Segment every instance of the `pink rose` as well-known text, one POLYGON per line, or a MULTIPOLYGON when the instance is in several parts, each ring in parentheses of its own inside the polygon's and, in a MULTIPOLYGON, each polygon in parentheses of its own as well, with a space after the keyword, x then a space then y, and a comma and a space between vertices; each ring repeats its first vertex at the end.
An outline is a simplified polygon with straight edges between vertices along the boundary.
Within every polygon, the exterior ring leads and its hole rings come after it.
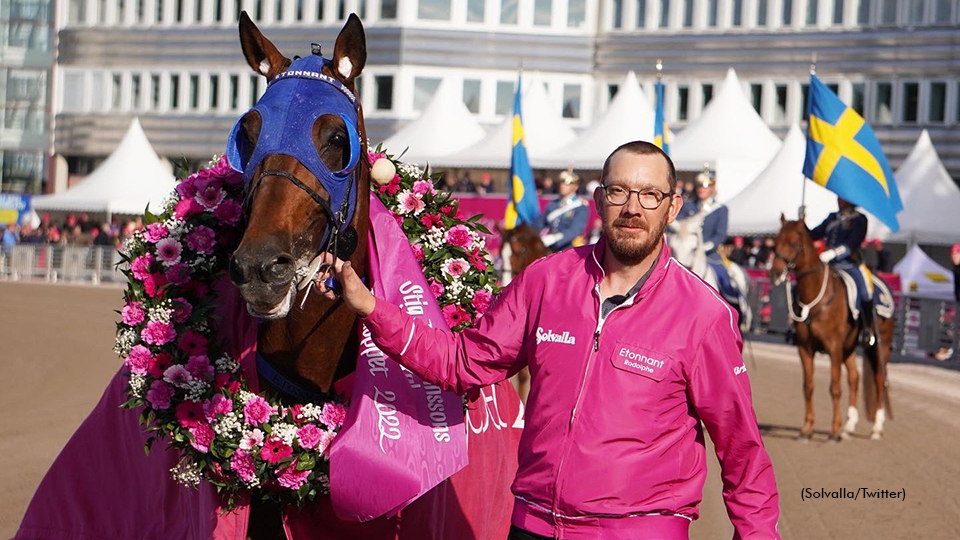
POLYGON ((242 216, 243 210, 240 204, 232 199, 224 200, 214 211, 214 215, 220 222, 232 225, 236 224, 242 216))
POLYGON ((320 420, 332 430, 341 427, 346 417, 347 410, 346 407, 340 404, 326 403, 322 409, 320 420))
POLYGON ((467 227, 461 224, 462 225, 457 225, 447 231, 445 238, 448 244, 466 249, 472 242, 472 238, 467 227))
POLYGON ((141 338, 147 343, 153 345, 163 345, 172 341, 176 338, 176 332, 172 325, 168 323, 160 321, 149 321, 141 332, 141 338))
POLYGON ((170 385, 160 380, 155 380, 147 392, 146 397, 152 408, 159 410, 163 410, 168 409, 171 405, 171 400, 174 394, 174 388, 170 385))
POLYGON ((435 298, 440 298, 444 294, 445 290, 444 286, 440 282, 431 279, 429 284, 435 298))
POLYGON ((209 447, 215 437, 215 433, 209 425, 205 423, 202 423, 188 429, 193 436, 193 440, 190 441, 191 446, 197 450, 204 453, 209 452, 209 447))
POLYGON ((184 220, 193 215, 200 213, 203 209, 199 203, 193 198, 185 198, 178 202, 174 210, 174 214, 179 220, 184 220))
POLYGON ((216 236, 214 230, 201 224, 185 236, 186 243, 189 248, 198 253, 207 254, 211 253, 216 242, 216 236))
POLYGON ((131 326, 135 326, 141 323, 145 318, 145 313, 141 302, 136 301, 127 304, 122 308, 121 313, 124 324, 131 326))
POLYGON ((158 273, 150 273, 143 279, 144 289, 149 297, 154 298, 158 296, 161 288, 168 283, 168 281, 164 274, 158 273))
POLYGON ((168 228, 161 223, 158 222, 147 225, 143 233, 146 240, 151 243, 156 243, 168 236, 168 228))
POLYGON ((422 196, 427 193, 435 194, 435 190, 430 182, 422 180, 419 180, 413 183, 413 192, 422 196))
POLYGON ((315 424, 307 424, 297 430, 297 434, 300 446, 305 449, 311 449, 316 447, 320 440, 322 432, 315 424))

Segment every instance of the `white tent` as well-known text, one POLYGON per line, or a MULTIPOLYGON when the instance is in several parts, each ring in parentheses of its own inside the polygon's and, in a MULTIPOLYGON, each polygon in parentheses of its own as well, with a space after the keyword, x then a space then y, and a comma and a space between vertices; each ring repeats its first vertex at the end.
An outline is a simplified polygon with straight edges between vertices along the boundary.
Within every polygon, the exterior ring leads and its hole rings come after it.
MULTIPOLYGON (((561 117, 558 111, 554 111, 549 105, 550 101, 545 88, 541 81, 531 77, 523 84, 526 88, 521 97, 524 142, 529 160, 533 166, 562 146, 572 141, 576 136, 575 132, 561 117)), ((510 167, 512 152, 513 118, 512 111, 487 137, 468 148, 447 155, 434 161, 438 165, 461 167, 490 168, 506 169, 510 167)))
POLYGON ((554 168, 564 168, 571 165, 579 169, 601 169, 606 158, 615 149, 623 143, 638 140, 653 141, 654 113, 653 107, 647 99, 633 71, 629 71, 619 90, 602 117, 579 135, 575 140, 556 151, 548 158, 540 162, 534 162, 534 166, 550 166, 554 168))
POLYGON ((788 219, 797 219, 804 183, 806 183, 805 205, 806 209, 805 221, 810 228, 814 227, 823 221, 829 213, 837 210, 837 199, 835 195, 811 180, 805 178, 802 171, 806 147, 805 136, 797 124, 792 124, 779 151, 754 181, 726 203, 729 210, 729 235, 753 235, 776 234, 780 227, 780 216, 782 212, 788 219))
POLYGON ((438 156, 454 153, 482 139, 487 134, 463 103, 452 80, 446 79, 441 83, 430 102, 417 119, 407 124, 383 142, 383 148, 392 154, 397 155, 407 150, 403 157, 404 161, 422 165, 427 163, 434 164, 438 156))
POLYGON ((953 284, 954 280, 952 272, 938 264, 923 251, 918 245, 914 245, 907 253, 902 260, 895 265, 894 272, 900 275, 902 293, 909 293, 935 297, 949 300, 953 298, 954 292, 953 284))
POLYGON ((729 200, 750 183, 765 167, 780 147, 781 141, 765 124, 743 92, 742 87, 733 69, 729 69, 719 91, 703 111, 700 117, 681 131, 670 145, 672 159, 679 170, 700 170, 706 162, 714 169, 718 179, 718 198, 722 201, 729 200))
POLYGON ((33 197, 32 207, 37 210, 103 212, 109 214, 142 214, 149 202, 156 211, 162 202, 175 189, 175 180, 169 168, 156 153, 146 136, 137 118, 134 119, 118 146, 100 166, 77 184, 61 193, 33 197))
POLYGON ((901 228, 896 234, 871 215, 871 236, 885 241, 927 244, 952 244, 960 241, 960 189, 951 178, 940 160, 927 131, 923 130, 914 147, 894 175, 904 208, 897 216, 901 228))

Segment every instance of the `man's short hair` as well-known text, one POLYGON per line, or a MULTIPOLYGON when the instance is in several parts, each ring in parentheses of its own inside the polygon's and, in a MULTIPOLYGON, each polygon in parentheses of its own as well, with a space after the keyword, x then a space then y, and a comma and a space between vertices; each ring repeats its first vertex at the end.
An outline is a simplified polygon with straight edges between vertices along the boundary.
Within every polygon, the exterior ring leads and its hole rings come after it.
POLYGON ((601 183, 603 184, 609 172, 609 166, 612 159, 616 154, 622 151, 638 155, 643 155, 656 154, 661 156, 666 162, 668 166, 668 182, 671 192, 676 191, 677 178, 675 166, 669 156, 661 149, 652 143, 645 141, 639 140, 623 144, 613 151, 606 159, 603 166, 601 177, 601 183))

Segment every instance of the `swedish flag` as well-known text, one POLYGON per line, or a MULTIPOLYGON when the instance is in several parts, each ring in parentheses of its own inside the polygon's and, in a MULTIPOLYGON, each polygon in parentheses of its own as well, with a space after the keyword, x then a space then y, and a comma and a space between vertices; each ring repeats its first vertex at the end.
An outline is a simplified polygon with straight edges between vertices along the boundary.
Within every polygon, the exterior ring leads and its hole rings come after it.
POLYGON ((900 228, 895 215, 903 208, 891 168, 872 129, 856 111, 846 105, 826 86, 815 75, 811 75, 808 102, 808 118, 809 122, 806 155, 803 170, 806 176, 854 204, 860 206, 878 218, 895 232, 900 228))
POLYGON ((656 84, 656 101, 655 114, 654 137, 654 144, 660 148, 669 156, 669 144, 666 138, 666 128, 664 118, 664 87, 661 81, 658 80, 656 84))
POLYGON ((522 223, 527 223, 535 226, 539 221, 539 202, 531 169, 524 144, 521 109, 521 79, 518 75, 514 104, 511 170, 511 181, 510 200, 507 207, 505 217, 505 227, 509 230, 522 223))

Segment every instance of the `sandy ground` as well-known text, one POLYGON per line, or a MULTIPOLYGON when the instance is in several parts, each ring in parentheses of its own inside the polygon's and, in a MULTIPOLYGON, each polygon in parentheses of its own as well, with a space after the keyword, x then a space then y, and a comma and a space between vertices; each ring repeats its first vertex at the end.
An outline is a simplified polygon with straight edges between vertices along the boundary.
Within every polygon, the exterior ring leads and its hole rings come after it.
MULTIPOLYGON (((746 350, 758 419, 777 473, 781 509, 780 530, 784 540, 829 539, 885 539, 918 538, 928 540, 960 538, 960 451, 960 374, 927 366, 895 365, 890 367, 896 419, 888 422, 884 441, 869 441, 869 425, 861 421, 856 438, 838 443, 826 442, 826 431, 830 424, 829 369, 823 358, 817 364, 817 433, 812 442, 804 443, 794 440, 803 416, 799 361, 794 348, 755 343, 746 350), (906 491, 906 499, 801 499, 802 489, 834 491, 843 488, 853 492, 862 487, 870 490, 906 491)), ((121 362, 112 351, 114 323, 121 298, 121 289, 0 282, 0 380, 7 386, 0 396, 0 452, 6 464, 0 471, 0 540, 13 535, 37 483, 76 427, 89 412, 121 362)), ((701 519, 693 524, 691 539, 698 540, 732 538, 732 529, 723 506, 716 460, 711 460, 710 477, 706 486, 701 519)))

